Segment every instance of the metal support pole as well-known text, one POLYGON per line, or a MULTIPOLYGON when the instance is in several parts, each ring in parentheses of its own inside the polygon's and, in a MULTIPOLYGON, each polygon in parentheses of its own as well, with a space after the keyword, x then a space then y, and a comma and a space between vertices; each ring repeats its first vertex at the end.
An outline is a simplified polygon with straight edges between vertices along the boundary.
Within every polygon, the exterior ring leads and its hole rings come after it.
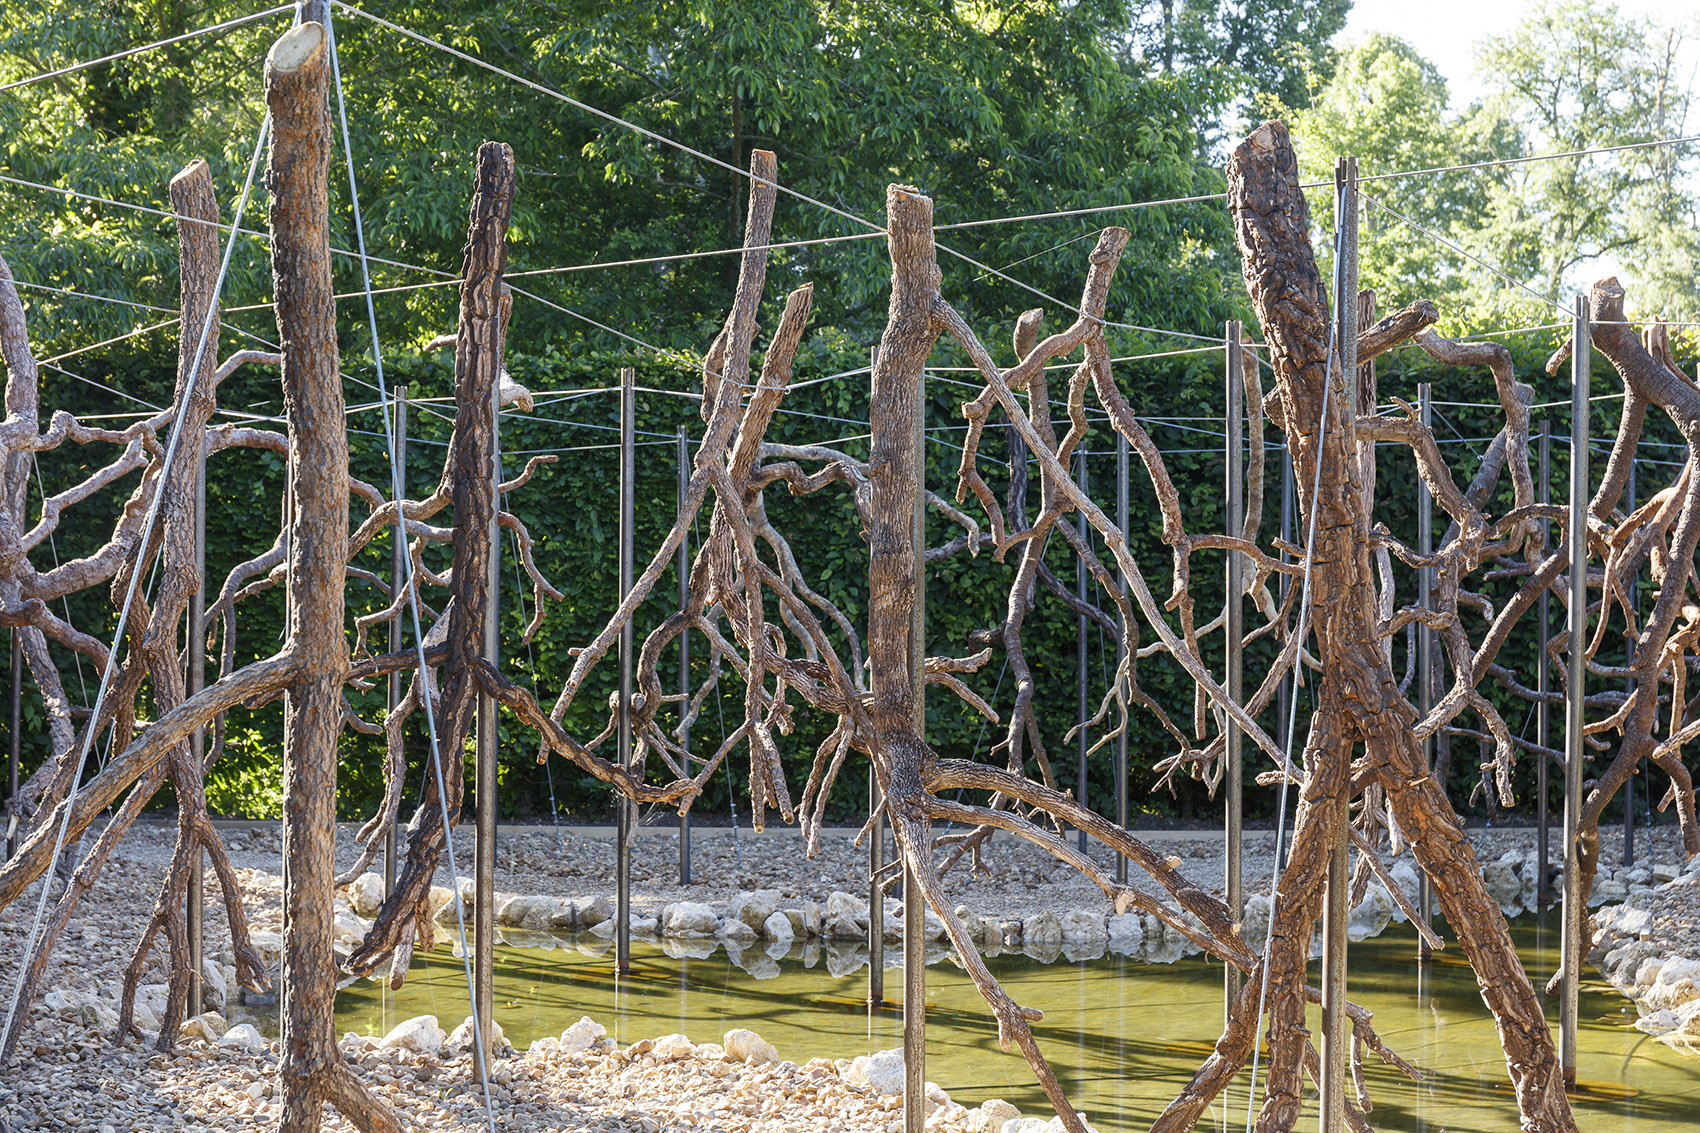
MULTIPOLYGON (((1281 471, 1280 534, 1283 542, 1291 546, 1294 539, 1294 472, 1290 445, 1282 444, 1281 471)), ((1302 662, 1295 661, 1291 671, 1280 683, 1277 690, 1278 737, 1283 744, 1292 731, 1290 717, 1295 708, 1298 678, 1302 671, 1302 662)), ((1277 815, 1278 842, 1276 852, 1278 864, 1284 869, 1286 859, 1286 835, 1283 831, 1286 825, 1284 815, 1277 815)), ((1284 607, 1292 581, 1290 575, 1284 572, 1279 577, 1280 598, 1284 607)), ((1285 551, 1280 551, 1280 558, 1283 563, 1291 562, 1291 556, 1285 551)))
MULTIPOLYGON (((1349 811, 1343 804, 1334 850, 1329 865, 1323 922, 1322 957, 1322 1033, 1320 1045, 1320 1128, 1323 1133, 1344 1133, 1346 1072, 1350 1030, 1346 1014, 1347 925, 1349 910, 1348 832, 1349 811)), ((1342 158, 1337 166, 1336 181, 1341 252, 1336 268, 1335 308, 1338 370, 1346 392, 1346 427, 1349 440, 1358 411, 1356 350, 1357 334, 1357 220, 1358 202, 1356 158, 1342 158)), ((1356 460, 1356 445, 1347 447, 1356 460)))
MULTIPOLYGON (((488 1066, 492 1054, 493 1020, 493 949, 496 930, 494 905, 498 808, 498 720, 495 699, 481 693, 477 701, 475 772, 475 832, 474 975, 475 999, 484 1066, 488 1066)), ((499 603, 501 572, 499 511, 502 462, 499 433, 501 405, 499 383, 491 384, 491 446, 489 472, 491 478, 492 508, 488 531, 487 596, 483 627, 483 658, 500 668, 499 603)))
MULTIPOLYGON (((1242 324, 1236 320, 1226 323, 1225 410, 1225 462, 1226 534, 1240 536, 1245 512, 1242 427, 1243 369, 1242 324)), ((1224 716, 1224 767, 1225 799, 1224 892, 1231 924, 1243 920, 1242 851, 1243 790, 1241 729, 1230 717, 1224 716)), ((1224 656, 1227 695, 1237 704, 1244 701, 1242 644, 1243 634, 1243 563, 1240 554, 1231 551, 1226 554, 1224 656)), ((1232 964, 1225 964, 1225 1011, 1230 1017, 1242 983, 1241 974, 1232 964)))
MULTIPOLYGON (((689 443, 685 425, 678 428, 677 447, 677 488, 679 513, 682 517, 690 478, 689 443)), ((689 812, 685 811, 679 818, 679 884, 691 884, 691 834, 689 812)), ((678 592, 680 609, 687 608, 689 601, 689 580, 690 560, 689 533, 687 529, 677 551, 678 592)), ((681 714, 688 712, 691 691, 689 628, 679 634, 680 666, 680 693, 685 698, 681 703, 681 714)), ((681 748, 689 751, 689 723, 683 723, 679 737, 681 748)))
MULTIPOLYGON (((21 627, 13 627, 10 631, 10 689, 8 801, 17 795, 20 785, 21 743, 22 715, 21 709, 23 674, 21 636, 21 627)), ((10 817, 7 823, 5 842, 6 858, 10 858, 16 851, 16 817, 10 817)))
MULTIPOLYGON (((1549 592, 1543 587, 1537 602, 1537 661, 1536 746, 1544 751, 1536 759, 1537 847, 1537 907, 1543 910, 1550 900, 1549 872, 1550 856, 1549 833, 1549 759, 1544 753, 1550 741, 1549 708, 1545 698, 1549 690, 1549 592)), ((1542 420, 1538 447, 1538 501, 1542 506, 1550 503, 1550 458, 1551 420, 1542 420)), ((1542 529, 1547 530, 1546 521, 1542 520, 1542 529)))
MULTIPOLYGON (((635 369, 620 369, 620 433, 618 602, 623 603, 633 586, 633 558, 635 514, 635 369)), ((630 973, 630 858, 634 805, 622 795, 617 795, 616 866, 616 973, 623 975, 630 973)), ((634 635, 630 618, 622 626, 619 642, 618 749, 621 766, 629 769, 632 765, 633 745, 631 714, 633 689, 634 635)))
MULTIPOLYGON (((205 668, 205 636, 203 625, 205 605, 206 495, 204 446, 197 453, 194 524, 196 587, 190 598, 187 613, 187 669, 185 685, 186 697, 192 697, 204 688, 205 668)), ((203 1012, 204 948, 204 879, 202 850, 198 845, 190 852, 186 899, 186 924, 191 972, 187 1008, 188 1017, 193 1018, 203 1012)), ((198 773, 205 772, 205 728, 198 728, 190 735, 191 760, 198 773)))
MULTIPOLYGON (((885 865, 885 823, 883 813, 883 798, 875 767, 869 762, 869 808, 871 823, 869 846, 869 878, 867 947, 869 955, 868 999, 870 1009, 885 1005, 884 984, 884 896, 880 879, 885 865)), ((877 363, 878 349, 877 345, 870 351, 870 372, 877 363)))
POLYGON ((1579 861, 1578 830, 1586 749, 1583 736, 1584 710, 1585 643, 1587 639, 1587 572, 1586 511, 1591 490, 1588 447, 1591 334, 1586 297, 1577 296, 1573 328, 1571 448, 1568 543, 1570 560, 1567 630, 1569 651, 1566 690, 1563 915, 1561 951, 1560 1057, 1566 1083, 1574 1083, 1576 1075, 1579 982, 1585 912, 1579 861))
MULTIPOLYGON (((1115 800, 1117 825, 1125 829, 1128 822, 1128 731, 1124 723, 1115 742, 1115 800)), ((1117 474, 1117 529, 1126 534, 1129 526, 1129 447, 1127 438, 1119 432, 1116 436, 1117 474)), ((1126 884, 1128 863, 1125 854, 1116 854, 1116 881, 1122 884, 1126 884)), ((1118 631, 1116 652, 1118 670, 1127 657, 1125 639, 1118 631)), ((1128 581, 1125 568, 1118 563, 1118 584, 1121 595, 1125 598, 1128 593, 1128 581)))
MULTIPOLYGON (((1418 650, 1417 675, 1419 713, 1425 717, 1433 709, 1435 690, 1434 674, 1435 652, 1434 630, 1419 621, 1416 628, 1418 650)), ((1417 553, 1425 558, 1433 554, 1433 537, 1432 496, 1425 482, 1417 477, 1417 553)), ((1425 924, 1433 924, 1433 897, 1427 876, 1419 867, 1417 903, 1419 914, 1425 924)), ((1418 606, 1425 610, 1433 609, 1433 573, 1431 568, 1420 568, 1418 572, 1418 606)), ((1432 417, 1432 388, 1429 382, 1419 383, 1419 419, 1424 430, 1430 429, 1432 417)), ((1434 767, 1434 750, 1432 736, 1420 740, 1425 769, 1434 767)), ((1432 958, 1432 951, 1425 939, 1418 936, 1418 963, 1428 963, 1432 958)))
MULTIPOLYGON (((926 1123, 925 1054, 926 1029, 925 896, 906 858, 904 869, 904 957, 903 1040, 905 1083, 903 1108, 905 1133, 924 1133, 926 1123)), ((916 736, 925 739, 926 721, 924 669, 926 636, 925 539, 926 523, 925 376, 923 372, 917 392, 911 456, 919 481, 913 508, 911 545, 915 579, 911 618, 909 658, 912 693, 912 721, 916 736)), ((926 840, 916 849, 928 853, 929 831, 923 828, 922 835, 926 840)))
MULTIPOLYGON (((393 457, 396 481, 405 487, 408 387, 404 384, 395 390, 394 399, 393 457)), ((392 537, 392 602, 400 596, 407 585, 406 565, 407 543, 403 528, 399 519, 392 537)), ((386 900, 394 889, 397 854, 397 822, 392 820, 385 832, 384 853, 384 893, 386 900)), ((404 695, 402 673, 396 672, 388 677, 387 701, 389 714, 395 713, 404 695)), ((402 651, 403 618, 398 615, 391 623, 389 629, 389 651, 393 654, 402 651)), ((407 766, 404 758, 399 772, 405 776, 407 766)))
MULTIPOLYGON (((1088 757, 1089 743, 1087 723, 1091 713, 1089 701, 1088 618, 1083 614, 1077 614, 1077 750, 1076 801, 1083 807, 1088 806, 1088 757)), ((1086 448, 1083 442, 1076 451, 1076 482, 1083 496, 1087 495, 1088 481, 1086 448)), ((1088 603, 1089 577, 1084 557, 1076 556, 1077 597, 1082 604, 1088 603)), ((1083 545, 1089 545, 1090 531, 1084 512, 1077 511, 1077 533, 1083 545)), ((1087 849, 1088 835, 1083 827, 1078 832, 1078 849, 1084 854, 1087 849)))
MULTIPOLYGON (((1635 779, 1640 765, 1638 759, 1623 784, 1623 846, 1621 864, 1626 869, 1634 865, 1636 859, 1635 840, 1635 779)), ((1625 514, 1633 514, 1636 508, 1636 485, 1635 464, 1631 461, 1626 487, 1625 514)), ((1635 662, 1634 640, 1626 635, 1626 666, 1632 673, 1635 662)), ((1629 582, 1629 605, 1632 616, 1636 609, 1634 581, 1632 577, 1629 582)), ((1636 686, 1634 678, 1630 676, 1625 683, 1626 692, 1632 695, 1636 686)))

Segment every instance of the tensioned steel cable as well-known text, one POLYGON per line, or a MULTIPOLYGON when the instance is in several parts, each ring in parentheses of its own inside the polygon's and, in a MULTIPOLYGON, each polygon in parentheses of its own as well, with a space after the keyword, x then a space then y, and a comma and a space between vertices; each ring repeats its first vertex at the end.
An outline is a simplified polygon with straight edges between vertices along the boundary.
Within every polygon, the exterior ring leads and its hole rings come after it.
POLYGON ((126 49, 94 59, 81 62, 41 73, 0 85, 0 93, 59 77, 173 44, 187 41, 206 35, 228 30, 284 12, 294 11, 298 6, 292 2, 160 40, 126 49))
MULTIPOLYGON (((484 1027, 493 1021, 480 1019, 466 930, 464 904, 460 897, 459 874, 455 857, 453 829, 446 802, 447 790, 428 676, 417 583, 411 554, 402 554, 417 661, 432 761, 438 785, 438 798, 447 857, 454 888, 454 903, 469 1002, 469 1016, 472 1021, 476 1069, 480 1080, 487 1129, 495 1133, 493 1106, 485 1054, 484 1027)), ((367 290, 366 303, 379 400, 386 406, 382 416, 396 510, 395 538, 406 546, 406 520, 402 510, 405 497, 392 422, 366 252, 363 222, 349 137, 343 87, 331 12, 327 7, 324 22, 335 89, 363 282, 367 290)), ((498 483, 495 489, 497 511, 500 506, 498 483)))

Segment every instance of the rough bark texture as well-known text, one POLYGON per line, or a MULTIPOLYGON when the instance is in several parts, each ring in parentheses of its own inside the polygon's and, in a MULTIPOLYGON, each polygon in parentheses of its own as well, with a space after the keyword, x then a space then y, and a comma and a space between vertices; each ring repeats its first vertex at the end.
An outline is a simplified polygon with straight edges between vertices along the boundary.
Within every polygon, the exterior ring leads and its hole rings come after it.
MULTIPOLYGON (((1340 373, 1330 373, 1328 301, 1311 252, 1295 159, 1284 126, 1270 122, 1235 149, 1229 164, 1229 197, 1247 285, 1272 351, 1280 416, 1294 454, 1302 515, 1314 525, 1311 588, 1317 653, 1326 675, 1307 753, 1301 808, 1283 890, 1291 878, 1295 894, 1277 899, 1267 960, 1271 969, 1270 1076, 1259 1129, 1289 1130, 1298 1119, 1297 999, 1278 986, 1302 969, 1315 913, 1310 887, 1318 898, 1335 827, 1352 791, 1348 767, 1352 745, 1362 742, 1368 767, 1374 771, 1478 977, 1484 1000, 1496 1016, 1525 1131, 1574 1129, 1554 1048, 1540 1005, 1516 955, 1497 904, 1487 896, 1473 852, 1444 794, 1423 767, 1416 713, 1401 694, 1382 648, 1371 555, 1370 518, 1355 448, 1358 430, 1340 373)), ((1467 529, 1480 516, 1456 516, 1467 529)))
POLYGON ((341 1059, 333 1015, 337 974, 332 935, 338 737, 344 722, 342 691, 349 657, 344 628, 345 548, 348 528, 347 447, 329 255, 327 178, 330 148, 328 39, 322 26, 307 22, 284 34, 274 46, 265 65, 266 100, 273 118, 273 142, 265 180, 271 197, 273 287, 283 356, 282 376, 292 455, 288 490, 293 504, 287 564, 289 592, 288 647, 298 666, 285 700, 283 855, 286 861, 283 1032, 280 1072, 284 1099, 279 1128, 287 1133, 312 1133, 321 1127, 324 1103, 334 1104, 362 1130, 400 1130, 395 1118, 361 1086, 341 1059))

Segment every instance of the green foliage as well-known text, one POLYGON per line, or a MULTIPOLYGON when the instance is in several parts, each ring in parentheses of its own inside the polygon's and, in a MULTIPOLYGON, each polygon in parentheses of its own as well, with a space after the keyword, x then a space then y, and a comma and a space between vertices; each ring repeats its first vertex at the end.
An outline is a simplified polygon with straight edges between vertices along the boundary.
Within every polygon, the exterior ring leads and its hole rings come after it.
MULTIPOLYGON (((1621 263, 1636 309, 1689 319, 1700 307, 1700 215, 1693 187, 1700 149, 1683 144, 1367 183, 1364 191, 1389 208, 1366 205, 1360 240, 1362 282, 1401 303, 1420 296, 1438 301, 1446 333, 1462 333, 1552 319, 1554 308, 1540 300, 1584 288, 1605 271, 1595 262, 1621 263), (1459 247, 1457 252, 1396 217, 1388 208, 1459 247)), ((1337 156, 1356 155, 1362 176, 1671 139, 1684 135, 1692 91, 1674 68, 1679 26, 1628 21, 1608 8, 1566 1, 1541 4, 1515 32, 1486 42, 1479 60, 1492 97, 1457 112, 1449 110, 1446 84, 1432 65, 1401 40, 1378 34, 1341 52, 1331 78, 1303 110, 1267 103, 1270 112, 1290 115, 1305 180, 1330 182, 1337 156)), ((1312 198, 1312 217, 1319 234, 1333 227, 1333 204, 1325 190, 1312 198)))

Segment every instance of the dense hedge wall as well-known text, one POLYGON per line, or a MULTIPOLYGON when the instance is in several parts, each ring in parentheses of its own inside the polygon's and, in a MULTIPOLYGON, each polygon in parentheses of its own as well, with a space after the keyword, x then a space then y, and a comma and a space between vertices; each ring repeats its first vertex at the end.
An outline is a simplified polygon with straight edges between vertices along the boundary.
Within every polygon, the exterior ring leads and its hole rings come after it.
MULTIPOLYGON (((617 399, 605 393, 572 393, 612 386, 620 366, 636 366, 640 387, 675 392, 639 394, 638 569, 676 514, 676 429, 700 435, 693 371, 669 357, 547 352, 511 359, 514 377, 539 394, 534 415, 502 419, 502 445, 512 471, 530 454, 552 450, 558 459, 506 502, 536 537, 536 563, 562 592, 532 644, 520 641, 531 602, 507 543, 502 608, 504 669, 551 703, 571 664, 570 650, 596 633, 616 601, 617 399)), ((1220 358, 1202 354, 1125 364, 1117 375, 1165 453, 1192 531, 1219 529, 1223 519, 1220 358)), ((789 538, 812 583, 859 623, 865 617, 866 553, 847 493, 833 488, 801 501, 778 489, 768 492, 768 513, 789 538)), ((273 454, 237 451, 217 456, 208 469, 208 573, 214 588, 234 564, 261 552, 277 531, 283 467, 273 454)), ((1381 362, 1381 397, 1415 400, 1418 381, 1434 382, 1437 436, 1463 484, 1500 419, 1496 409, 1451 404, 1492 401, 1488 374, 1437 369, 1414 350, 1402 350, 1381 362)), ((935 653, 965 653, 967 634, 1001 619, 1013 563, 962 555, 928 571, 929 646, 935 653)), ((1025 637, 1039 682, 1037 709, 1062 785, 1073 785, 1074 746, 1062 741, 1076 714, 1076 618, 1043 594, 1025 637)), ((228 754, 209 774, 208 795, 217 811, 258 816, 278 813, 281 707, 232 714, 228 754)), ((535 737, 504 715, 501 756, 504 811, 513 818, 548 814, 553 799, 561 815, 593 821, 611 813, 606 790, 557 759, 548 771, 535 762, 535 737)), ((161 405, 170 394, 171 358, 88 359, 78 373, 110 387, 104 391, 57 374, 44 375, 43 404, 96 414, 135 409, 111 391, 161 405)), ((790 396, 769 437, 796 444, 842 438, 845 449, 865 457, 866 376, 858 375, 801 389, 790 396)), ((1151 793, 1150 765, 1173 747, 1154 719, 1143 713, 1135 718, 1131 746, 1132 804, 1153 814, 1200 814, 1211 805, 1201 785, 1185 782, 1176 797, 1151 793)), ((966 375, 942 370, 928 382, 929 484, 949 491, 955 482, 966 375)), ((985 758, 1002 732, 944 693, 929 697, 929 737, 946 756, 985 758)), ((440 474, 453 406, 427 401, 410 415, 408 473, 410 494, 426 495, 440 474)), ((1148 480, 1134 461, 1130 539, 1155 593, 1165 598, 1172 574, 1148 480)), ((346 818, 370 813, 381 790, 382 739, 346 732, 340 805, 346 818)), ((1388 451, 1377 475, 1378 516, 1395 535, 1415 541, 1414 467, 1406 454, 1388 451)), ((238 621, 237 662, 269 653, 282 638, 281 586, 245 601, 238 621)), ((123 496, 110 491, 74 510, 52 551, 62 558, 89 552, 110 529, 123 496)), ((389 358, 386 377, 422 399, 448 396, 453 362, 446 352, 389 358)), ((1160 655, 1140 664, 1141 684, 1185 727, 1192 716, 1192 684, 1160 655)), ((354 474, 388 485, 380 416, 367 409, 349 417, 354 474)), ((829 337, 807 345, 797 367, 801 381, 865 364, 866 346, 829 337)), ((220 403, 261 415, 280 413, 275 374, 253 369, 230 380, 220 403)), ((800 782, 831 721, 803 707, 783 745, 793 784, 800 782)), ((566 725, 582 738, 600 731, 617 670, 609 659, 574 706, 566 725)), ((1107 504, 1114 502, 1114 440, 1100 420, 1088 438, 1092 492, 1107 504)), ((1565 382, 1539 372, 1550 341, 1518 342, 1518 373, 1537 388, 1536 403, 1565 400, 1565 382)), ((747 809, 742 754, 698 803, 702 814, 747 809)), ((1220 557, 1202 554, 1193 565, 1193 592, 1202 623, 1221 607, 1220 557)), ((721 704, 707 707, 693 737, 706 748, 741 710, 741 692, 727 679, 721 704)), ((1568 465, 1568 409, 1563 405, 1535 410, 1554 425, 1552 494, 1562 500, 1568 465)), ((85 630, 111 632, 112 596, 98 590, 70 599, 71 615, 85 630)), ((865 769, 855 761, 835 795, 829 814, 851 820, 865 804, 865 769)), ((1263 534, 1265 545, 1279 523, 1281 451, 1271 429, 1263 534)), ((49 486, 67 482, 97 454, 63 450, 42 456, 41 473, 49 486)), ((1092 704, 1101 696, 1114 659, 1114 642, 1091 629, 1092 704)), ((1013 691, 999 655, 972 683, 1004 710, 1013 691)), ((1450 789, 1462 804, 1478 779, 1473 745, 1458 745, 1450 789)), ((673 609, 677 582, 670 571, 640 615, 640 635, 673 609)), ((1533 619, 1522 626, 1502 658, 1532 681, 1533 619)), ((25 707, 26 768, 42 755, 41 705, 31 692, 25 707)), ((1108 809, 1112 762, 1107 749, 1094 759, 1088 797, 1108 809)), ((350 361, 349 404, 370 404, 372 373, 350 361)), ((350 695, 363 718, 382 719, 382 685, 350 695)), ((426 748, 418 728, 410 739, 410 795, 422 780, 426 748)), ((1527 708, 1490 689, 1514 729, 1532 733, 1527 708)), ((368 548, 358 564, 388 576, 388 535, 368 548)), ((1264 639, 1247 652, 1248 686, 1257 681, 1274 648, 1264 639)), ((382 598, 368 583, 350 584, 351 609, 372 610, 382 598)), ((1053 539, 1047 560, 1071 584, 1075 573, 1063 541, 1053 539)), ((1645 451, 1656 461, 1677 438, 1658 420, 1645 451)), ((1617 402, 1595 407, 1593 436, 1609 439, 1617 402)), ((1649 462, 1643 466, 1642 500, 1675 469, 1649 462)), ((92 688, 96 675, 66 660, 67 688, 92 688)), ((1272 811, 1272 792, 1252 787, 1247 806, 1254 815, 1272 811)), ((1527 801, 1534 771, 1528 759, 1519 764, 1519 797, 1527 801)), ((1619 393, 1615 379, 1596 366, 1595 394, 1619 393)), ((666 687, 677 686, 677 649, 662 664, 666 687)), ((1516 583, 1502 580, 1482 584, 1496 604, 1516 583)), ((1005 456, 1000 429, 983 448, 989 459, 1005 456)), ((1400 567, 1400 600, 1414 593, 1414 578, 1400 567)), ((988 461, 988 479, 1001 494, 1006 474, 988 461)), ((937 541, 952 536, 935 517, 930 529, 937 541)), ((1395 644, 1395 671, 1405 664, 1402 640, 1395 644)), ((1220 664, 1219 636, 1206 654, 1220 664)), ((707 660, 699 638, 693 662, 707 660)), ((1436 508, 1436 537, 1446 521, 1436 508)), ((431 562, 447 565, 446 547, 431 562)))

